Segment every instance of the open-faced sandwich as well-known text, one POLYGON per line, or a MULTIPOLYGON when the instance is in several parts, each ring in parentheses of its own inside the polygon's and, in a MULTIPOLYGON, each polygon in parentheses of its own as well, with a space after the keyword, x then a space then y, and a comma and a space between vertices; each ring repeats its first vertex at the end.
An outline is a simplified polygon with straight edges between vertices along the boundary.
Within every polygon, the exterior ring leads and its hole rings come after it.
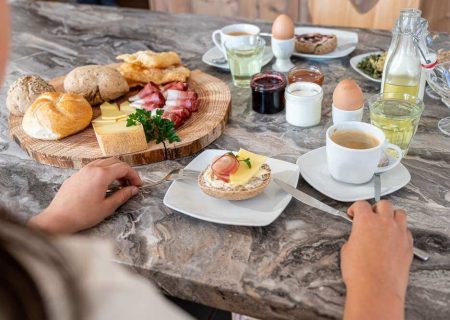
POLYGON ((253 198, 262 192, 270 182, 271 170, 269 166, 266 162, 267 157, 256 154, 240 148, 237 154, 228 152, 217 158, 199 175, 198 182, 199 186, 203 192, 213 197, 228 200, 243 200, 253 198))
POLYGON ((332 34, 327 35, 319 33, 309 33, 307 34, 296 35, 295 47, 296 51, 300 53, 320 55, 326 54, 331 52, 335 50, 337 46, 337 39, 336 35, 332 34))

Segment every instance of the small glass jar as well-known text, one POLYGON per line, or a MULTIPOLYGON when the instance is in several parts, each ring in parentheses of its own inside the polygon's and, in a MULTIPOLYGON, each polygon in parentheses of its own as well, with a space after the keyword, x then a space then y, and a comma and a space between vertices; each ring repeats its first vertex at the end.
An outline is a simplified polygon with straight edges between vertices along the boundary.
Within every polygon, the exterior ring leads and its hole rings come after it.
POLYGON ((289 85, 286 89, 285 95, 286 99, 286 121, 292 125, 302 127, 311 127, 319 124, 321 119, 321 114, 323 94, 323 90, 318 84, 307 82, 297 82, 289 85))
POLYGON ((287 83, 286 78, 283 73, 272 71, 267 71, 253 75, 251 80, 252 102, 252 107, 254 111, 264 114, 273 114, 284 110, 285 101, 284 94, 287 83))
POLYGON ((298 65, 289 70, 288 74, 288 78, 289 84, 296 82, 310 82, 315 83, 322 86, 324 79, 324 75, 321 71, 320 68, 314 65, 298 65))

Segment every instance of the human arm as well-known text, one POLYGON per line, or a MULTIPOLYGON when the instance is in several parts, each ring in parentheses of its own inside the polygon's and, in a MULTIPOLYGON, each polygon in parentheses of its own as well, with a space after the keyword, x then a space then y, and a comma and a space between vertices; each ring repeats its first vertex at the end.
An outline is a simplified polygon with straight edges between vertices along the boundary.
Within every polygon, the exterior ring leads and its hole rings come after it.
POLYGON ((138 188, 142 183, 138 173, 127 164, 115 158, 96 160, 87 165, 64 182, 52 201, 48 207, 41 213, 29 220, 28 225, 51 233, 57 233, 68 234, 77 232, 94 226, 102 221, 113 213, 116 209, 127 201, 138 192, 138 188), (116 180, 118 180, 127 186, 116 192, 110 196, 105 198, 105 194, 110 184, 116 180))
POLYGON ((413 258, 413 241, 411 233, 407 228, 406 213, 402 210, 394 210, 391 203, 387 201, 381 201, 372 207, 368 202, 358 201, 349 208, 348 213, 353 219, 352 231, 348 241, 341 249, 341 266, 342 274, 347 290, 344 314, 344 319, 348 320, 361 319, 403 319, 405 298, 410 266, 413 258))

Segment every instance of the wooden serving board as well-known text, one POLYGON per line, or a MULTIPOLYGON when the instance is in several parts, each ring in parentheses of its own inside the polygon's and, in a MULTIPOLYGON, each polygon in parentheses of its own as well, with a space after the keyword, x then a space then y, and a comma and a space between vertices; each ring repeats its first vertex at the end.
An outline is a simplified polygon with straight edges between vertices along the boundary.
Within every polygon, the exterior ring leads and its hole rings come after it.
MULTIPOLYGON (((231 108, 231 95, 228 86, 220 80, 199 70, 193 70, 188 81, 189 89, 194 91, 198 94, 199 108, 176 132, 182 141, 167 145, 169 160, 188 156, 200 150, 210 144, 221 135, 226 125, 231 108)), ((52 141, 40 140, 29 137, 22 129, 22 116, 9 115, 9 127, 11 138, 23 148, 30 157, 41 163, 64 168, 80 168, 95 159, 106 158, 101 152, 94 131, 91 125, 83 131, 79 133, 60 140, 52 141)), ((147 150, 118 156, 119 159, 133 165, 142 165, 166 160, 163 145, 150 142, 147 150)), ((64 76, 50 81, 57 91, 63 91, 63 85, 64 76)))

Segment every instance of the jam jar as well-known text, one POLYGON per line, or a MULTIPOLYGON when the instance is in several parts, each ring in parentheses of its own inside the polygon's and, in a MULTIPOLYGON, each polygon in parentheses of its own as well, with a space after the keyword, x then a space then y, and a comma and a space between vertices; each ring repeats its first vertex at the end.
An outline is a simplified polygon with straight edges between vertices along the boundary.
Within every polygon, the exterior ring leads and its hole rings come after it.
POLYGON ((287 83, 286 78, 283 73, 272 71, 266 71, 254 75, 251 80, 252 102, 252 107, 254 111, 264 114, 272 114, 280 112, 284 109, 285 101, 284 94, 287 83))
POLYGON ((296 82, 310 82, 315 83, 322 86, 324 79, 324 75, 321 71, 320 68, 314 65, 301 65, 293 67, 288 74, 288 78, 289 84, 296 82))

